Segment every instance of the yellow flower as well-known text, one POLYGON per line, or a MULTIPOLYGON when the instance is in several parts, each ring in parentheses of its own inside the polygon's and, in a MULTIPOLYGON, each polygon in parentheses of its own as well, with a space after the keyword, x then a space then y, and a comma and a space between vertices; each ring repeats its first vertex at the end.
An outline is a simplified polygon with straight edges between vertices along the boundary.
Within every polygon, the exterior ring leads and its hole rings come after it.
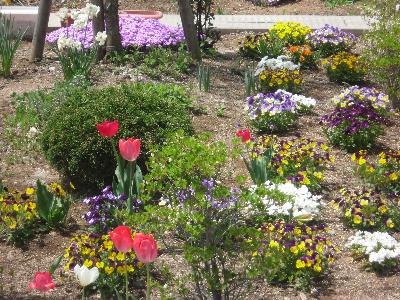
POLYGON ((378 208, 378 209, 381 214, 384 214, 387 210, 386 206, 383 205, 378 208))
POLYGON ((320 265, 316 265, 315 264, 314 269, 316 272, 321 272, 322 269, 320 265))
POLYGON ((271 242, 270 240, 269 246, 270 248, 279 247, 279 243, 273 240, 271 242))
POLYGON ((391 181, 395 181, 399 178, 398 177, 396 173, 391 173, 389 176, 389 177, 391 181))
POLYGON ((380 158, 378 161, 379 164, 381 165, 385 165, 387 162, 385 158, 380 158))
POLYGON ((104 268, 106 269, 105 270, 106 274, 110 275, 110 274, 114 272, 114 267, 110 267, 108 266, 104 268))
POLYGON ((389 218, 386 222, 387 227, 389 228, 393 228, 394 226, 394 224, 392 220, 390 219, 389 218))
POLYGON ((368 200, 363 199, 360 201, 360 205, 363 206, 367 206, 369 204, 368 200))
POLYGON ((362 217, 358 216, 360 215, 355 215, 353 219, 353 222, 356 224, 360 224, 362 221, 362 217))
POLYGON ((104 262, 100 261, 102 262, 96 262, 96 267, 100 269, 104 267, 104 262))
POLYGON ((32 188, 27 188, 25 192, 27 196, 28 195, 32 195, 34 193, 34 189, 32 188))
POLYGON ((299 250, 298 250, 297 246, 292 246, 291 248, 290 246, 290 251, 295 254, 298 254, 299 250))
POLYGON ((296 268, 301 269, 299 268, 304 268, 306 266, 305 262, 301 260, 297 260, 296 263, 296 268))
POLYGON ((84 267, 85 265, 88 269, 89 268, 93 265, 93 261, 91 260, 86 259, 84 262, 84 267))
POLYGON ((360 166, 365 164, 366 162, 366 161, 362 156, 359 158, 359 162, 358 163, 360 166))
POLYGON ((117 272, 121 274, 125 274, 125 266, 118 266, 117 268, 117 272))
POLYGON ((116 257, 118 261, 122 261, 125 260, 125 254, 123 252, 119 252, 116 257))

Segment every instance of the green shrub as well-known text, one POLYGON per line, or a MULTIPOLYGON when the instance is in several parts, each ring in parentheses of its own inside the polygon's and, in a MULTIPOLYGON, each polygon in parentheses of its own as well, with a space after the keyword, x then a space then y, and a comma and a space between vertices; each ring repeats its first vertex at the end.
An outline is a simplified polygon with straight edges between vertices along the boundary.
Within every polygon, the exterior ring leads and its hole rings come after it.
POLYGON ((110 182, 116 166, 109 142, 98 134, 95 124, 107 120, 120 120, 120 129, 117 138, 125 138, 129 137, 140 138, 143 144, 142 153, 138 162, 143 167, 146 156, 146 150, 150 144, 161 144, 169 133, 181 129, 188 133, 192 132, 189 114, 190 100, 182 88, 173 85, 136 83, 114 87, 109 87, 101 89, 71 89, 61 103, 59 108, 52 113, 43 129, 43 135, 41 141, 42 147, 47 158, 54 167, 63 175, 74 182, 78 189, 97 187, 102 184, 110 182))

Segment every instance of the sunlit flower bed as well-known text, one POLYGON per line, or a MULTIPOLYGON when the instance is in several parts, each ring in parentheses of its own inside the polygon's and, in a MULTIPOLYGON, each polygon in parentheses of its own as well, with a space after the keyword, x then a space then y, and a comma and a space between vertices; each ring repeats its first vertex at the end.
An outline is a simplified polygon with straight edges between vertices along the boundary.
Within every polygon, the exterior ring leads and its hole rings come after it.
MULTIPOLYGON (((165 25, 154 19, 149 19, 131 16, 120 16, 120 29, 121 39, 123 47, 135 46, 144 47, 173 46, 177 45, 184 41, 184 34, 181 27, 165 25)), ((55 30, 46 36, 46 41, 49 43, 54 43, 61 37, 71 37, 82 42, 85 48, 90 47, 93 41, 92 23, 88 23, 84 28, 78 29, 73 25, 55 30)))

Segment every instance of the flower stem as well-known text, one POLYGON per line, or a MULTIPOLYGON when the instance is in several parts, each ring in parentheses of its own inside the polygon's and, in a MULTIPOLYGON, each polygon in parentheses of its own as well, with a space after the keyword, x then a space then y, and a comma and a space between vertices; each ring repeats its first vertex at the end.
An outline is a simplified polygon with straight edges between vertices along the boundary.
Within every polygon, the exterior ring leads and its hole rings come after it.
POLYGON ((132 209, 133 195, 133 178, 134 162, 128 162, 129 166, 129 192, 127 204, 128 204, 128 213, 131 214, 132 214, 133 208, 132 209))
POLYGON ((83 287, 82 290, 82 300, 85 300, 85 287, 83 287))
POLYGON ((126 293, 125 297, 126 295, 126 300, 130 299, 129 298, 128 281, 128 272, 127 261, 125 258, 125 287, 126 293))
POLYGON ((150 299, 151 293, 151 282, 150 269, 150 265, 148 262, 146 265, 147 275, 147 279, 146 296, 146 300, 150 300, 151 298, 150 299))

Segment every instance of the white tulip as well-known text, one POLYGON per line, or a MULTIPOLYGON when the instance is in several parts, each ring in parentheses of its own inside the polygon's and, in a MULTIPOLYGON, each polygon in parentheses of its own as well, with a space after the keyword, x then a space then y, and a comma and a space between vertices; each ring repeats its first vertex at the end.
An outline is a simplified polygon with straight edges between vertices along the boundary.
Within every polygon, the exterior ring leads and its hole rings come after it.
POLYGON ((99 276, 99 271, 97 267, 94 267, 90 269, 83 265, 83 266, 76 265, 74 268, 74 272, 79 282, 82 287, 85 287, 91 284, 97 280, 99 276))

